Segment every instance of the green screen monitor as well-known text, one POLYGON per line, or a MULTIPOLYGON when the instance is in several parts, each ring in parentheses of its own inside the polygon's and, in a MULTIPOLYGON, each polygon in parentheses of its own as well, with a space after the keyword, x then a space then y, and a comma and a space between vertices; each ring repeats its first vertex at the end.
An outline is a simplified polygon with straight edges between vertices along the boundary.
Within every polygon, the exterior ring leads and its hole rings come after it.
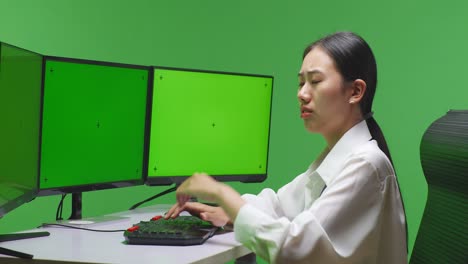
POLYGON ((149 67, 53 57, 45 57, 44 61, 43 105, 39 195, 62 194, 138 185, 144 183, 143 162, 148 91, 152 73, 149 67))
POLYGON ((0 42, 0 122, 1 126, 0 133, 0 217, 31 200, 36 196, 38 187, 39 167, 39 152, 41 97, 42 67, 42 56, 38 54, 0 42))
POLYGON ((243 74, 182 69, 155 67, 153 84, 149 134, 149 143, 147 151, 147 173, 146 184, 151 185, 163 185, 178 184, 195 172, 205 172, 222 181, 260 182, 267 178, 268 153, 272 97, 273 77, 269 76, 243 74))
MULTIPOLYGON (((0 42, 0 122, 1 126, 0 133, 0 218, 22 205, 34 199, 37 195, 39 174, 39 159, 41 108, 41 88, 43 59, 41 55, 0 42)), ((0 234, 0 241, 9 241, 50 235, 50 233, 42 231, 43 232, 34 232, 11 234, 0 234)), ((6 255, 31 259, 33 255, 0 247, 0 255, 6 255)))

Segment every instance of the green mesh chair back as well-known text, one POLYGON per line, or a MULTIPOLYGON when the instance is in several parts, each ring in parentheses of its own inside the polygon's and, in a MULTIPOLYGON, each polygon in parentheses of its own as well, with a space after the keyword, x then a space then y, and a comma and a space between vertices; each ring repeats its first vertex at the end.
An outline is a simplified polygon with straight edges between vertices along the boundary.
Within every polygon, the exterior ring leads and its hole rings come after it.
POLYGON ((422 263, 426 264, 437 263, 455 264, 459 263, 468 264, 468 111, 449 111, 446 115, 432 123, 423 136, 420 147, 421 164, 428 184, 428 197, 424 213, 411 258, 410 264, 422 263))

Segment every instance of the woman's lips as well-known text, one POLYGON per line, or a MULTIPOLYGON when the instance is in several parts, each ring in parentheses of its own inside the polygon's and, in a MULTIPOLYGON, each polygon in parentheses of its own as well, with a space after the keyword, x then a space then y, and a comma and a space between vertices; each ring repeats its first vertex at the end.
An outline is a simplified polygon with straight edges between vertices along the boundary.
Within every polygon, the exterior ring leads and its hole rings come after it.
POLYGON ((313 112, 312 110, 306 107, 302 106, 300 110, 301 110, 301 118, 306 118, 310 116, 313 112))

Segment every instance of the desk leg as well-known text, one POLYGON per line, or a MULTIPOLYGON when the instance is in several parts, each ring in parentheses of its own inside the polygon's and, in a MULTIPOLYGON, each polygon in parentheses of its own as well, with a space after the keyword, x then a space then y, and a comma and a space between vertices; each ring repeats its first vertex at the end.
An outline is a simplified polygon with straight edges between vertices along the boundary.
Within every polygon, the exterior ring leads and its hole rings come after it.
POLYGON ((248 254, 236 259, 235 262, 235 264, 256 264, 256 257, 255 253, 252 253, 248 254))

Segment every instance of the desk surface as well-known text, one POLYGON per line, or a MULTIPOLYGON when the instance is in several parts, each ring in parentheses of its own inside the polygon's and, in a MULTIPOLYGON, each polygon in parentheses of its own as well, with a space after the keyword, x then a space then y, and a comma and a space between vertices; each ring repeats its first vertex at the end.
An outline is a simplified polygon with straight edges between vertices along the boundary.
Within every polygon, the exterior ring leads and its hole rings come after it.
MULTIPOLYGON (((127 245, 122 232, 106 233, 56 227, 48 227, 28 231, 49 231, 51 236, 4 242, 0 243, 1 247, 34 255, 34 259, 41 259, 76 262, 103 263, 223 263, 250 253, 250 251, 235 240, 233 232, 213 236, 202 245, 190 246, 163 246, 127 245)), ((141 220, 147 220, 156 215, 162 214, 168 209, 168 205, 157 205, 114 214, 112 216, 127 217, 121 220, 91 224, 82 227, 104 230, 126 229, 141 220)))

